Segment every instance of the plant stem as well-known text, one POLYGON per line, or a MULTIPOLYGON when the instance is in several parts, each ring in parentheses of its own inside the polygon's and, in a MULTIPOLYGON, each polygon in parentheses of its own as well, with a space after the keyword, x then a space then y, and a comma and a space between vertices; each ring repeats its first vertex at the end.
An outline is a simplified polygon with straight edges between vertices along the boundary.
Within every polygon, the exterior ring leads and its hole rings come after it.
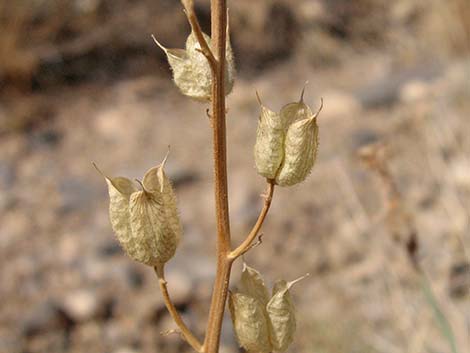
POLYGON ((217 66, 217 61, 212 52, 205 39, 204 38, 203 33, 196 15, 194 9, 194 0, 181 0, 184 7, 184 11, 187 17, 188 21, 195 36, 199 43, 201 48, 199 51, 205 56, 208 61, 213 75, 216 72, 217 66))
POLYGON ((258 218, 254 226, 244 241, 234 250, 229 254, 229 258, 233 260, 237 259, 239 257, 245 253, 250 247, 252 243, 258 234, 267 215, 270 207, 274 191, 275 184, 273 180, 268 180, 268 186, 265 196, 264 194, 265 200, 264 205, 258 218))
POLYGON ((217 226, 217 267, 205 339, 203 349, 205 353, 218 353, 219 349, 221 329, 227 296, 232 262, 227 256, 231 250, 228 199, 226 153, 225 90, 225 65, 227 14, 227 7, 226 0, 211 0, 211 26, 212 50, 217 60, 217 66, 213 74, 212 87, 213 151, 214 155, 215 199, 217 226))
POLYGON ((171 300, 168 291, 167 286, 167 282, 164 275, 164 265, 154 267, 154 269, 159 279, 159 284, 164 300, 166 307, 175 322, 179 328, 183 337, 191 346, 194 349, 198 352, 202 352, 202 346, 198 339, 195 337, 183 321, 177 310, 171 300))

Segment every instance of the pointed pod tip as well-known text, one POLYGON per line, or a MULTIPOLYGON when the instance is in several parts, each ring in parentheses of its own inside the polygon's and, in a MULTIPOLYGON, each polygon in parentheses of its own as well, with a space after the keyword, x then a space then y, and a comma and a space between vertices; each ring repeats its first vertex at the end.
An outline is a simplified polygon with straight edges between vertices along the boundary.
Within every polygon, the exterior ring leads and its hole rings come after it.
POLYGON ((256 89, 255 93, 257 98, 257 100, 260 106, 263 106, 260 96, 258 91, 256 89))
POLYGON ((151 36, 151 37, 158 47, 160 47, 166 54, 167 52, 167 48, 162 45, 156 38, 152 33, 151 36))
POLYGON ((301 94, 300 98, 299 103, 303 103, 304 101, 304 95, 307 84, 308 86, 309 81, 307 81, 309 80, 305 81, 303 88, 301 92, 301 94))
POLYGON ((96 169, 98 173, 106 179, 109 179, 100 169, 94 161, 91 162, 91 163, 95 169, 96 169))
POLYGON ((293 287, 293 286, 306 278, 310 276, 310 273, 306 273, 306 274, 292 281, 287 283, 288 290, 289 289, 293 287))
POLYGON ((320 106, 317 111, 314 115, 314 118, 316 118, 319 114, 323 108, 324 102, 323 97, 319 98, 321 99, 321 103, 320 106))
POLYGON ((161 164, 162 169, 165 165, 168 159, 170 153, 171 147, 170 145, 167 145, 167 152, 162 162, 161 163, 161 164))

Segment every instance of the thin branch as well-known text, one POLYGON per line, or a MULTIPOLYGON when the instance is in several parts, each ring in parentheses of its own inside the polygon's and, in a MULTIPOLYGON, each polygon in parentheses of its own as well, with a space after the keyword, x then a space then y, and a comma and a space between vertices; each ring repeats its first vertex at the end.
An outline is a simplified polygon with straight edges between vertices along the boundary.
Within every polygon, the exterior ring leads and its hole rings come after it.
POLYGON ((198 41, 201 48, 199 51, 206 57, 213 73, 215 73, 217 68, 217 60, 212 52, 212 51, 204 37, 202 30, 194 10, 194 4, 193 0, 181 0, 184 7, 184 11, 192 30, 196 37, 198 41))
POLYGON ((199 341, 192 333, 183 321, 177 310, 171 300, 168 292, 167 283, 164 273, 164 265, 153 267, 159 279, 159 284, 164 300, 166 306, 170 314, 177 325, 183 338, 187 341, 189 345, 198 352, 203 352, 203 346, 199 341))
POLYGON ((260 233, 256 242, 252 243, 247 249, 245 249, 241 255, 242 256, 246 254, 246 253, 259 246, 263 243, 263 241, 262 239, 264 234, 262 233, 260 233))
POLYGON ((244 241, 234 250, 227 256, 232 261, 239 257, 245 253, 249 250, 252 243, 258 234, 263 224, 269 210, 271 203, 274 191, 275 186, 273 180, 268 180, 268 186, 267 191, 265 196, 264 194, 265 200, 264 205, 258 218, 254 226, 244 241))

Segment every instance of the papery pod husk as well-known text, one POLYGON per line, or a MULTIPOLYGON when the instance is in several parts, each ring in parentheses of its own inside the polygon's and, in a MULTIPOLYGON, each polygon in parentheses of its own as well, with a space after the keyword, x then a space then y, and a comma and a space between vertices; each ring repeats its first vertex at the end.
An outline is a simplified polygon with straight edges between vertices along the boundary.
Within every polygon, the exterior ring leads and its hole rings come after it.
POLYGON ((110 197, 109 214, 111 224, 114 232, 120 244, 125 252, 132 258, 137 261, 140 261, 145 258, 145 251, 141 243, 139 238, 133 235, 131 228, 129 216, 129 204, 131 195, 138 191, 135 186, 129 179, 121 177, 112 178, 104 176, 108 186, 108 192, 110 197))
POLYGON ((293 342, 296 325, 295 310, 289 290, 291 284, 283 280, 280 280, 275 283, 273 290, 273 295, 266 307, 267 313, 269 318, 269 322, 271 342, 275 351, 285 352, 290 344, 293 342))
POLYGON ((233 88, 235 80, 235 73, 236 73, 234 56, 233 51, 231 45, 230 35, 229 32, 228 27, 227 25, 226 44, 226 65, 225 72, 225 95, 226 95, 230 94, 233 88))
POLYGON ((171 183, 165 174, 163 169, 165 162, 156 167, 150 169, 144 176, 142 184, 144 190, 133 193, 130 198, 129 208, 130 222, 132 233, 139 238, 141 244, 145 251, 139 254, 139 258, 137 260, 151 266, 155 266, 165 263, 173 257, 180 240, 181 230, 176 204, 176 198, 171 183))
POLYGON ((290 186, 304 181, 311 171, 315 162, 318 148, 318 134, 319 130, 316 121, 317 114, 313 115, 309 107, 302 102, 289 104, 280 111, 285 120, 290 122, 284 142, 284 159, 275 180, 277 185, 284 186, 290 186))
POLYGON ((260 104, 261 111, 258 123, 255 146, 254 147, 254 151, 255 163, 258 173, 268 179, 275 179, 277 173, 284 158, 284 149, 285 129, 286 125, 280 114, 274 112, 265 107, 264 105, 260 104))
POLYGON ((166 158, 160 165, 150 169, 144 176, 143 181, 143 187, 148 191, 154 193, 160 193, 164 207, 165 214, 165 218, 174 234, 176 245, 178 245, 182 234, 182 229, 179 215, 177 207, 177 198, 171 182, 164 170, 166 158))
POLYGON ((109 214, 112 227, 120 244, 128 255, 136 261, 152 266, 164 264, 174 255, 181 236, 181 228, 176 203, 176 196, 169 180, 163 171, 166 158, 159 166, 152 168, 146 173, 142 184, 143 190, 139 191, 129 179, 121 177, 111 178, 104 175, 94 163, 95 168, 104 176, 107 183, 110 199, 109 214))
POLYGON ((203 72, 201 75, 201 68, 195 70, 195 66, 189 57, 186 51, 182 49, 164 49, 173 73, 173 79, 176 85, 184 95, 188 96, 197 100, 207 100, 207 86, 203 84, 206 82, 202 81, 203 85, 196 81, 196 76, 202 75, 205 77, 203 72))
POLYGON ((268 303, 269 299, 269 293, 267 289, 260 273, 256 270, 248 266, 244 263, 242 273, 240 286, 240 290, 244 293, 256 299, 264 306, 268 303))
POLYGON ((241 293, 229 293, 228 302, 235 333, 240 346, 251 353, 270 353, 272 350, 272 346, 270 341, 268 323, 264 307, 259 301, 252 297, 241 293))
MULTIPOLYGON (((211 70, 207 58, 199 51, 201 48, 194 33, 192 31, 186 42, 186 49, 192 65, 190 75, 188 75, 186 79, 188 82, 193 84, 193 89, 187 94, 184 92, 182 93, 198 100, 209 101, 211 98, 212 76, 211 70)), ((203 33, 204 38, 210 47, 211 40, 209 36, 203 33)))
POLYGON ((173 255, 176 247, 168 247, 167 244, 173 244, 172 238, 173 233, 165 220, 165 213, 163 203, 160 195, 151 193, 144 191, 138 191, 131 195, 129 208, 130 222, 132 233, 138 237, 144 251, 138 255, 137 261, 141 262, 150 266, 155 266, 167 262, 173 255))
MULTIPOLYGON (((194 33, 191 32, 186 41, 186 50, 178 49, 170 49, 166 48, 156 41, 157 45, 166 53, 168 60, 173 72, 173 78, 177 86, 183 94, 197 100, 204 101, 208 101, 211 99, 212 77, 212 73, 207 59, 200 51, 200 46, 194 33)), ((229 38, 227 36, 226 59, 226 73, 225 77, 226 81, 225 89, 227 95, 232 91, 234 80, 234 63, 233 54, 229 38)), ((203 33, 204 38, 210 47, 211 43, 211 39, 207 34, 203 33)))

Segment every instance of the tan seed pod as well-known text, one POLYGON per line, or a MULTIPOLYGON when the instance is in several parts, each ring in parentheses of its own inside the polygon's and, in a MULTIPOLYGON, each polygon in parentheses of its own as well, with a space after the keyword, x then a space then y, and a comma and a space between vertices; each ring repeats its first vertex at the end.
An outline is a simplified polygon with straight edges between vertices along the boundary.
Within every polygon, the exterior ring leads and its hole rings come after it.
POLYGON ((162 200, 164 207, 166 221, 173 232, 176 243, 178 245, 182 233, 182 229, 179 215, 177 207, 177 202, 176 195, 171 182, 165 173, 164 168, 168 155, 168 153, 163 162, 159 165, 150 169, 144 176, 142 184, 145 190, 155 194, 156 193, 161 194, 162 200))
POLYGON ((285 154, 283 162, 275 179, 277 184, 281 186, 290 186, 304 181, 311 171, 316 159, 318 147, 318 133, 319 131, 316 119, 322 107, 314 115, 308 106, 304 104, 302 99, 297 103, 292 103, 287 105, 282 109, 280 114, 289 124, 284 143, 284 152, 285 154))
POLYGON ((226 52, 225 85, 225 95, 230 94, 233 88, 235 80, 235 73, 236 75, 235 65, 234 54, 231 46, 231 42, 230 38, 228 20, 227 22, 226 45, 226 52))
POLYGON ((252 297, 241 293, 229 293, 229 307, 235 332, 239 345, 251 353, 268 353, 272 351, 272 346, 270 342, 268 324, 264 306, 259 301, 252 297))
POLYGON ((130 198, 134 193, 138 191, 134 184, 129 179, 122 177, 116 177, 112 178, 104 175, 94 163, 95 168, 104 176, 108 186, 108 192, 110 197, 109 214, 111 224, 114 232, 120 244, 125 252, 132 258, 137 261, 143 258, 143 253, 145 253, 144 247, 139 238, 132 233, 130 222, 129 211, 130 198))
POLYGON ((241 284, 240 288, 242 292, 256 299, 264 306, 268 303, 269 299, 269 294, 261 275, 257 270, 248 266, 244 263, 242 273, 241 280, 241 284))
POLYGON ((269 319, 269 324, 271 341, 274 351, 285 352, 294 339, 294 335, 296 328, 295 310, 289 290, 293 285, 308 276, 307 275, 291 282, 287 282, 284 280, 280 280, 275 283, 273 290, 273 295, 266 307, 267 312, 269 319))
POLYGON ((281 115, 270 110, 264 106, 258 96, 258 100, 260 104, 261 111, 258 124, 256 139, 254 150, 255 162, 258 173, 268 179, 275 179, 277 173, 284 158, 284 144, 286 124, 281 115))
MULTIPOLYGON (((165 53, 173 72, 173 78, 177 86, 183 94, 197 100, 204 101, 209 101, 211 98, 211 89, 212 75, 209 63, 206 58, 201 52, 201 48, 194 33, 192 31, 186 41, 186 49, 169 49, 160 44, 154 37, 154 41, 165 53)), ((230 93, 232 89, 234 81, 234 65, 233 54, 229 40, 227 36, 226 61, 226 96, 230 93)), ((210 47, 211 43, 211 39, 207 34, 203 33, 204 38, 210 47)))
POLYGON ((150 169, 145 175, 142 185, 143 190, 139 191, 128 178, 110 178, 105 176, 108 186, 110 198, 110 220, 114 231, 122 247, 131 258, 139 262, 152 266, 165 263, 174 255, 181 236, 181 228, 176 205, 176 198, 171 183, 164 173, 165 161, 158 166, 150 169))

